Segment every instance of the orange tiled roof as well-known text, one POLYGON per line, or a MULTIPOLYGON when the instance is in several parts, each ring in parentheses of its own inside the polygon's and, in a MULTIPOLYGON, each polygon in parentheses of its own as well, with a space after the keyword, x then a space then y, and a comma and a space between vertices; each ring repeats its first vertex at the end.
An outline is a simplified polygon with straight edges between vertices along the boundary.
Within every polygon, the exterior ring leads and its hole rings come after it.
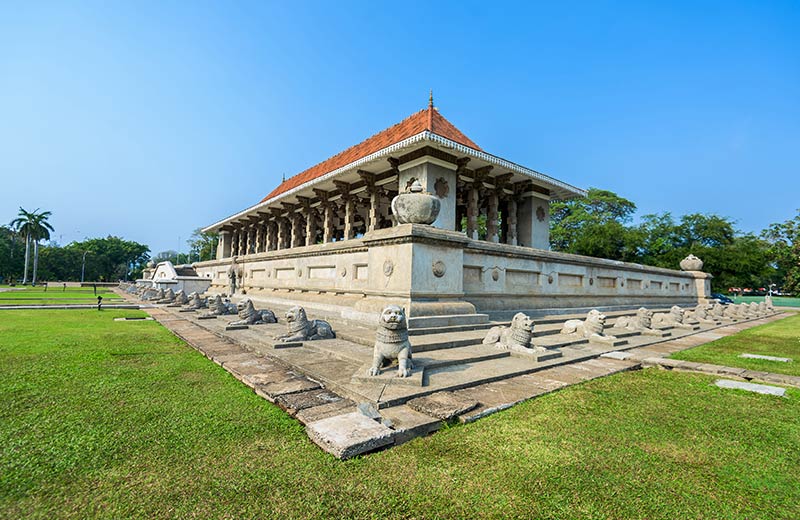
POLYGON ((476 150, 482 151, 482 149, 442 116, 435 107, 429 106, 389 128, 382 131, 330 158, 284 181, 260 202, 263 202, 322 176, 328 173, 426 130, 476 150))

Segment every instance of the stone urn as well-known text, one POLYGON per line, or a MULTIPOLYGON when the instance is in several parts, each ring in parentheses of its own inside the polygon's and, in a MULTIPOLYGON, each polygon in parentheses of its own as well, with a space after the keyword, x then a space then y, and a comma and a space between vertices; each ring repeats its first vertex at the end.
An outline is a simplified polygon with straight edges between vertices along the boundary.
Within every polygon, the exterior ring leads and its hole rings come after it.
POLYGON ((416 179, 410 187, 408 192, 401 193, 394 197, 391 203, 391 209, 399 224, 423 224, 430 225, 435 221, 439 213, 441 206, 439 198, 429 193, 423 191, 423 187, 419 181, 416 179))
POLYGON ((704 265, 703 261, 694 255, 690 253, 687 257, 680 262, 680 266, 683 271, 702 271, 703 265, 704 265))

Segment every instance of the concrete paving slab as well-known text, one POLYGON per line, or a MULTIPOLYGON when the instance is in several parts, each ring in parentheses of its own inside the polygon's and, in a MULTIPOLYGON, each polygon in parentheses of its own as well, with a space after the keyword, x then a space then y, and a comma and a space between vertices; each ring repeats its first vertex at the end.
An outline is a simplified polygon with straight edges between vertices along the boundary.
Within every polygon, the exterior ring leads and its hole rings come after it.
POLYGON ((756 354, 742 353, 738 357, 742 358, 753 359, 757 359, 771 361, 786 363, 789 363, 793 361, 791 358, 771 356, 767 355, 760 355, 756 354))
POLYGON ((297 411, 295 416, 301 423, 306 424, 339 415, 352 412, 357 404, 347 398, 340 401, 324 404, 303 409, 297 411))
POLYGON ((447 391, 443 392, 439 392, 410 400, 406 403, 408 407, 419 412, 442 420, 447 421, 472 409, 478 405, 478 401, 447 391))
POLYGON ((259 384, 255 385, 255 392, 259 395, 273 401, 280 396, 312 390, 321 388, 320 384, 304 377, 296 377, 283 381, 265 384, 259 384))
POLYGON ((762 394, 778 396, 785 396, 786 389, 778 387, 731 380, 716 380, 715 385, 721 388, 742 390, 762 394))
POLYGON ((371 419, 357 412, 353 412, 342 415, 334 416, 307 424, 306 430, 311 440, 324 450, 340 459, 346 459, 382 448, 393 444, 394 432, 386 426, 371 419))
POLYGON ((313 390, 296 393, 287 394, 278 396, 275 401, 280 407, 286 410, 295 415, 298 411, 331 403, 337 403, 344 400, 342 397, 326 389, 319 388, 313 390))

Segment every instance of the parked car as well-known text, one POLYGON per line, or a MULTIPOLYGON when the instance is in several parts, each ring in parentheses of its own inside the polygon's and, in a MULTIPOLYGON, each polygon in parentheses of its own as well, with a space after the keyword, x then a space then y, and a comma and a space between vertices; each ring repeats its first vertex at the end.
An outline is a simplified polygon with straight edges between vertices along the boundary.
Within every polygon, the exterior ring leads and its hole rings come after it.
POLYGON ((718 293, 712 293, 711 295, 713 299, 717 300, 720 303, 724 305, 732 304, 735 302, 730 298, 722 294, 718 293))

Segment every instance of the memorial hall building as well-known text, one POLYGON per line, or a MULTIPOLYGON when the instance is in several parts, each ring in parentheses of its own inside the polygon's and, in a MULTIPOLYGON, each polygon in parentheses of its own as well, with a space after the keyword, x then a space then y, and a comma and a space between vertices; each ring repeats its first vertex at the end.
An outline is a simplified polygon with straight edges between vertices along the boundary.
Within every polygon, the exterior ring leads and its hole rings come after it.
POLYGON ((708 294, 708 275, 553 252, 549 250, 550 202, 586 196, 582 189, 486 151, 442 115, 430 99, 428 106, 394 125, 284 181, 254 205, 202 229, 220 235, 216 259, 195 264, 198 274, 211 278, 211 292, 227 292, 229 268, 234 261, 242 276, 237 284, 252 297, 295 302, 355 320, 376 316, 386 303, 398 303, 407 309, 410 327, 432 316, 451 324, 477 322, 517 310, 570 309, 668 305, 694 302, 708 294), (396 216, 391 203, 396 196, 419 191, 435 200, 435 219, 427 225, 396 216))

